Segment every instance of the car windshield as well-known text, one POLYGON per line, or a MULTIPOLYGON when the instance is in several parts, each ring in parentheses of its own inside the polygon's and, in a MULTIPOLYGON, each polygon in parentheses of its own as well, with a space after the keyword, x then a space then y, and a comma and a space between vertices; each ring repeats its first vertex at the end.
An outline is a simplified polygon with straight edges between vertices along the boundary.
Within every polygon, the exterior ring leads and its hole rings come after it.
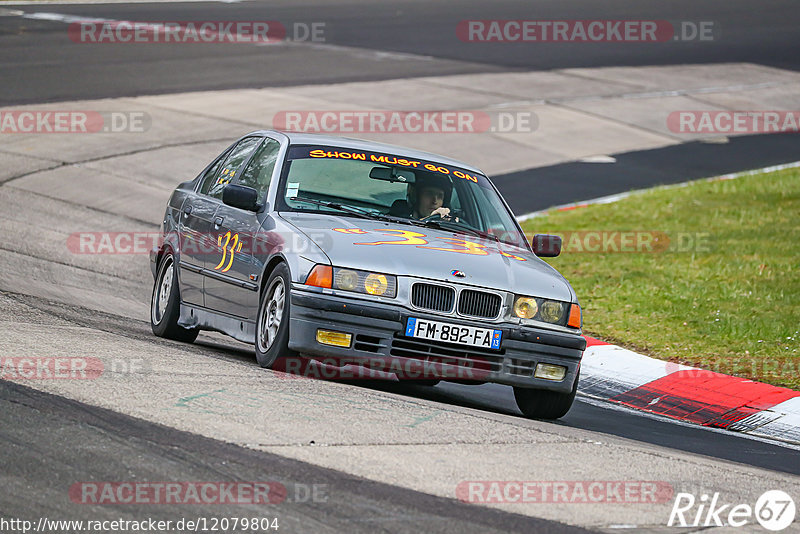
POLYGON ((405 219, 411 224, 427 224, 453 231, 479 235, 524 248, 526 243, 512 216, 486 177, 475 172, 437 162, 348 148, 304 145, 290 147, 287 163, 288 169, 284 174, 279 194, 281 207, 290 210, 346 213, 354 216, 383 218, 388 217, 405 219))

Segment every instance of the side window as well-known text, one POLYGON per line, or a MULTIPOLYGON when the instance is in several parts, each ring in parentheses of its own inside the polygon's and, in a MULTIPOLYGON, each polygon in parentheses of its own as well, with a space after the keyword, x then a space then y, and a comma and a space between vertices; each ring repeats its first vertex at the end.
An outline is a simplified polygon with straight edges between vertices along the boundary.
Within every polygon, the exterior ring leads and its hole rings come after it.
POLYGON ((206 194, 214 198, 221 199, 223 188, 235 178, 241 166, 254 149, 261 139, 256 137, 245 138, 232 149, 222 165, 220 171, 214 175, 217 177, 211 181, 212 185, 208 190, 206 194))
POLYGON ((280 149, 280 143, 267 137, 262 144, 257 150, 249 165, 239 177, 237 184, 256 189, 259 194, 259 199, 263 199, 269 187, 271 179, 277 160, 280 149))
POLYGON ((227 153, 218 159, 209 169, 205 174, 202 179, 201 184, 199 191, 202 194, 206 195, 213 184, 216 177, 222 165, 227 157, 227 153))

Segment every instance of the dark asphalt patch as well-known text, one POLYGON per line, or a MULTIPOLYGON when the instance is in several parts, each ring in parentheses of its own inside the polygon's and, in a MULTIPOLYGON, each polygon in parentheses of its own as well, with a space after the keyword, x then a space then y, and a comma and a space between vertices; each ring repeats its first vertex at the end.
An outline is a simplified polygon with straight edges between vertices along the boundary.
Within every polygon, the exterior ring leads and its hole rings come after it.
POLYGON ((591 163, 573 162, 525 170, 491 177, 517 216, 556 206, 661 185, 672 184, 730 173, 782 164, 800 160, 800 133, 739 136, 730 138, 727 144, 692 142, 655 149, 614 154, 617 163, 591 163))

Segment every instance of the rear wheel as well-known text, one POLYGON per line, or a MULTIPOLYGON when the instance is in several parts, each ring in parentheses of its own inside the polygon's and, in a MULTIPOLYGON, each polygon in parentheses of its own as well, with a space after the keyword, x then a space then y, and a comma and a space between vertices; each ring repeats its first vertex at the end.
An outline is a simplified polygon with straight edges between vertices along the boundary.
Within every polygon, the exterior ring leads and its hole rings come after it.
POLYGON ((517 405, 521 412, 528 418, 554 420, 563 417, 570 409, 574 401, 577 391, 578 377, 576 376, 572 391, 568 393, 564 393, 537 389, 514 387, 514 394, 517 405))
POLYGON ((296 354, 288 348, 289 334, 289 326, 290 294, 291 284, 288 267, 282 262, 272 272, 261 295, 256 325, 256 358, 260 366, 266 368, 271 368, 279 357, 296 354))
POLYGON ((167 251, 162 257, 155 281, 151 301, 151 326, 153 333, 157 336, 169 339, 191 343, 196 339, 199 333, 199 329, 187 329, 178 324, 180 313, 180 303, 178 282, 174 256, 171 251, 167 251))

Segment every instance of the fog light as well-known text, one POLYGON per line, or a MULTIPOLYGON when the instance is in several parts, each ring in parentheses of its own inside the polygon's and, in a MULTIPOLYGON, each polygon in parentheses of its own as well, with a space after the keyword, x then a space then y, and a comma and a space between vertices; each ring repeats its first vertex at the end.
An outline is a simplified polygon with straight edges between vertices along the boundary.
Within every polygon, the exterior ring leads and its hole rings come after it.
POLYGON ((346 348, 350 346, 352 338, 352 334, 318 329, 316 333, 316 341, 321 344, 337 346, 346 348))
POLYGON ((544 363, 538 363, 534 375, 535 378, 558 381, 563 380, 566 375, 567 369, 566 367, 562 366, 544 363))

